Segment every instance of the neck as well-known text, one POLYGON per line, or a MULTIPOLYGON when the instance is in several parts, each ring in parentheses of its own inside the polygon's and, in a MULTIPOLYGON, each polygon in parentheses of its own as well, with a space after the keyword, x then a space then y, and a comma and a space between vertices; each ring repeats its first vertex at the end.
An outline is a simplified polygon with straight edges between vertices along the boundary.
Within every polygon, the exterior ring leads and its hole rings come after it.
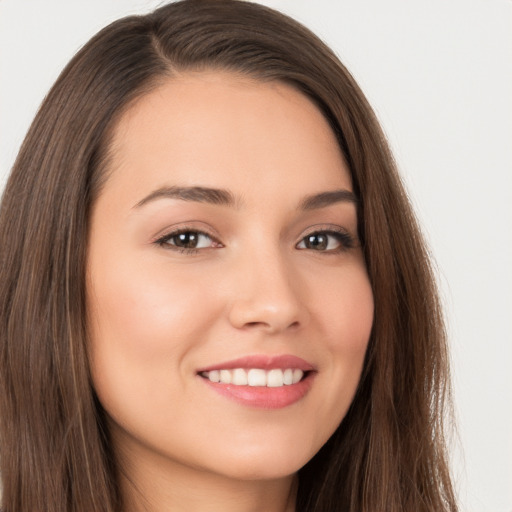
POLYGON ((297 487, 297 477, 292 475, 276 479, 262 480, 241 480, 225 476, 162 459, 151 461, 124 456, 121 462, 121 490, 124 501, 124 512, 207 512, 259 512, 263 510, 267 512, 294 512, 297 487))

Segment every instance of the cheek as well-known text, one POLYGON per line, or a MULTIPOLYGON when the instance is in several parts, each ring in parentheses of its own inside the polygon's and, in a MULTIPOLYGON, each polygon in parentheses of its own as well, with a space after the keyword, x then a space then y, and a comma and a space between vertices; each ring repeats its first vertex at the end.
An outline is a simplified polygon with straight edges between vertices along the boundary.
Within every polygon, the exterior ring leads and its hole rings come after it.
POLYGON ((189 382, 186 373, 190 368, 187 356, 201 345, 207 332, 206 327, 215 315, 215 302, 197 286, 190 286, 191 274, 181 271, 171 272, 168 265, 132 263, 113 259, 103 258, 100 264, 90 265, 91 272, 88 289, 91 370, 94 387, 100 401, 114 424, 129 432, 135 432, 140 438, 158 440, 165 430, 156 419, 160 416, 167 417, 163 412, 186 408, 187 404, 183 402, 189 382))
POLYGON ((325 282, 322 293, 313 298, 311 303, 315 305, 315 315, 320 324, 316 330, 322 334, 322 348, 328 356, 321 359, 323 363, 318 376, 322 381, 323 397, 318 402, 317 417, 327 418, 324 432, 328 437, 339 425, 346 413, 353 399, 359 383, 373 323, 374 305, 372 289, 364 267, 358 266, 339 275, 339 279, 325 282))
POLYGON ((345 284, 345 289, 334 291, 331 303, 337 305, 338 312, 332 311, 331 317, 334 339, 328 338, 330 344, 331 350, 336 351, 340 350, 348 353, 352 353, 355 357, 364 357, 373 323, 374 309, 373 295, 369 281, 366 277, 358 279, 351 283, 349 279, 345 284))
POLYGON ((186 354, 195 349, 202 341, 207 326, 215 315, 215 302, 197 286, 190 286, 190 276, 183 272, 170 273, 169 266, 123 262, 120 258, 115 261, 105 258, 100 262, 92 260, 88 291, 91 369, 96 390, 103 404, 114 414, 114 405, 120 397, 128 396, 149 402, 156 399, 154 389, 169 389, 169 378, 177 388, 181 375, 188 368, 181 364, 186 354))
POLYGON ((353 397, 360 378, 373 323, 374 311, 373 293, 368 279, 366 273, 359 275, 354 275, 352 279, 346 279, 344 288, 335 292, 332 302, 337 304, 338 312, 332 311, 332 330, 327 338, 328 348, 334 358, 338 363, 339 379, 343 380, 345 385, 353 397))
POLYGON ((160 268, 154 265, 141 265, 137 268, 107 265, 104 272, 100 270, 91 279, 90 307, 92 324, 97 334, 96 338, 112 343, 116 341, 128 349, 141 351, 141 357, 153 349, 157 351, 163 348, 173 348, 172 340, 180 339, 180 334, 199 328, 197 311, 202 309, 207 313, 208 296, 201 294, 198 286, 190 286, 190 281, 178 272, 170 273, 168 268, 160 268))
POLYGON ((310 303, 313 313, 311 318, 318 319, 318 328, 323 334, 326 346, 333 355, 342 355, 358 357, 364 357, 373 323, 374 309, 373 293, 362 259, 340 269, 338 275, 327 275, 319 284, 318 275, 315 284, 310 287, 313 293, 310 303))

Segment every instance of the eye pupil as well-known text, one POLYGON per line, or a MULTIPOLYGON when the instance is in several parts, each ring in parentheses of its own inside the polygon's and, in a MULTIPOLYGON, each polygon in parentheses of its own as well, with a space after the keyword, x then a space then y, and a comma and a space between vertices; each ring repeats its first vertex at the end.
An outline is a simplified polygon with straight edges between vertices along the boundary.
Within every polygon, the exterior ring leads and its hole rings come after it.
POLYGON ((179 234, 175 236, 175 244, 180 247, 187 248, 196 248, 198 241, 198 234, 193 232, 185 232, 179 234))
POLYGON ((321 250, 325 250, 328 245, 328 237, 323 234, 313 234, 306 237, 305 243, 307 248, 312 249, 321 250))

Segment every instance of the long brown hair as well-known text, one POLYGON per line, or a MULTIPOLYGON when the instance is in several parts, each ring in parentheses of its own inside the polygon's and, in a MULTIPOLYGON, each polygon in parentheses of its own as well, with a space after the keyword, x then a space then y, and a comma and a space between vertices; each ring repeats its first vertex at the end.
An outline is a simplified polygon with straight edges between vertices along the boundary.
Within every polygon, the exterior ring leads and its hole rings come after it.
POLYGON ((443 321, 428 255, 385 139, 369 104, 352 77, 328 47, 304 27, 283 15, 260 5, 232 0, 187 0, 162 7, 149 15, 124 18, 103 29, 70 61, 43 103, 25 139, 5 189, 0 212, 0 440, 4 512, 119 512, 122 508, 115 456, 112 452, 103 411, 94 394, 88 370, 85 295, 85 270, 89 212, 108 173, 109 138, 116 121, 132 102, 178 71, 209 69, 232 70, 258 79, 285 81, 313 99, 329 121, 348 162, 359 203, 359 229, 375 300, 374 324, 359 388, 349 411, 339 428, 315 457, 300 470, 297 510, 311 512, 453 511, 457 509, 447 466, 443 424, 449 394, 447 357, 443 321))

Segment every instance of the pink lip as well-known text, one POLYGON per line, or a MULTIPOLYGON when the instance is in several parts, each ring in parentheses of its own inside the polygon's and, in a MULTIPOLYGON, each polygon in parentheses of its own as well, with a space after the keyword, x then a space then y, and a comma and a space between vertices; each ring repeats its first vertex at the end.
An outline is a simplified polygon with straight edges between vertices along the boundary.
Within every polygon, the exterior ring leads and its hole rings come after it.
POLYGON ((199 369, 197 373, 226 369, 235 369, 239 368, 248 369, 255 368, 267 370, 276 369, 296 368, 305 371, 310 371, 315 370, 314 366, 303 359, 299 357, 291 355, 265 356, 267 355, 255 355, 251 356, 247 356, 206 367, 199 369))
POLYGON ((280 409, 291 405, 302 399, 311 389, 316 373, 314 366, 303 359, 292 355, 269 356, 261 355, 248 356, 202 368, 197 372, 199 376, 201 373, 215 370, 243 368, 247 369, 256 368, 268 370, 275 369, 297 368, 309 373, 298 383, 279 387, 262 387, 242 386, 212 382, 205 377, 201 377, 202 381, 211 389, 225 397, 246 406, 264 409, 280 409))

